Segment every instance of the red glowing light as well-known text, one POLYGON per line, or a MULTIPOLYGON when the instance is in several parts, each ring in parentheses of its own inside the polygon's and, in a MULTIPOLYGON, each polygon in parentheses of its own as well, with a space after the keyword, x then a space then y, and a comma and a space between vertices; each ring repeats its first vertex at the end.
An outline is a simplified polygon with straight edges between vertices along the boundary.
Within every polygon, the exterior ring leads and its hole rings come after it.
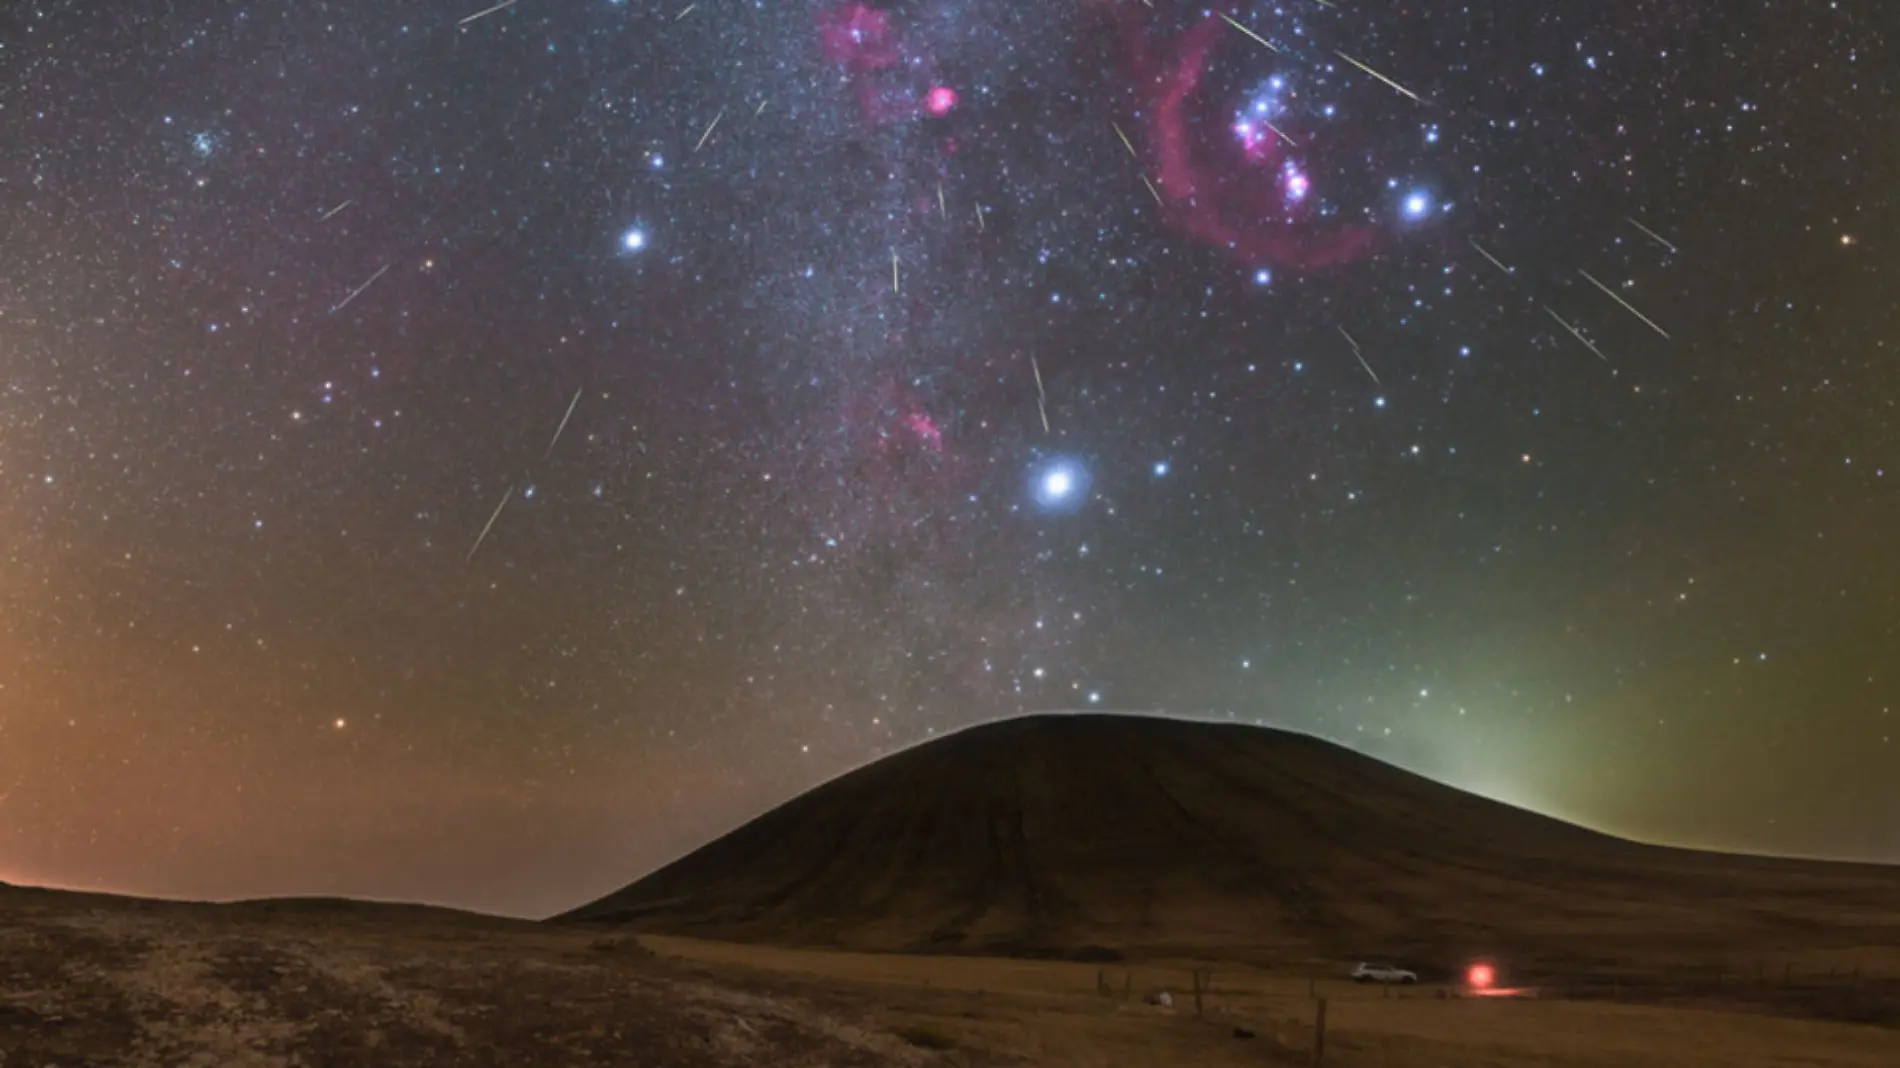
POLYGON ((1383 235, 1372 226, 1313 218, 1317 172, 1297 161, 1302 177, 1297 181, 1281 170, 1308 139, 1295 115, 1287 119, 1289 132, 1275 133, 1261 113, 1236 113, 1230 92, 1209 83, 1217 47, 1235 48, 1224 18, 1206 10, 1198 23, 1169 42, 1148 24, 1147 7, 1104 0, 1085 0, 1118 20, 1128 42, 1122 55, 1133 85, 1141 88, 1140 113, 1146 114, 1155 188, 1162 220, 1198 241, 1222 251, 1252 271, 1283 267, 1316 270, 1346 265, 1376 254, 1383 235), (1213 115, 1227 116, 1216 129, 1233 131, 1234 138, 1208 138, 1203 131, 1213 115))
POLYGON ((896 31, 889 13, 874 9, 862 3, 849 3, 819 13, 817 17, 822 45, 829 60, 845 66, 855 76, 896 66, 902 57, 896 31))
POLYGON ((1495 973, 1493 967, 1487 964, 1476 964, 1469 968, 1467 974, 1468 985, 1472 988, 1478 990, 1486 990, 1492 987, 1495 981, 1495 973))
POLYGON ((921 411, 913 411, 903 416, 903 423, 920 441, 936 452, 943 452, 943 437, 940 429, 929 414, 921 411))
POLYGON ((952 88, 940 85, 932 88, 927 93, 925 103, 926 108, 932 115, 943 116, 953 109, 958 102, 958 95, 952 88))

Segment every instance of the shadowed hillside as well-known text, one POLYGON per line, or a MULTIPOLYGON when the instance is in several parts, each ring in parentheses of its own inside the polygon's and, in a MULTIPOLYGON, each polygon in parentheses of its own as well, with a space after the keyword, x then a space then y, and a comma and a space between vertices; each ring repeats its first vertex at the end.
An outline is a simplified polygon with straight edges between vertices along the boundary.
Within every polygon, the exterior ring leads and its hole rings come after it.
POLYGON ((979 727, 891 756, 827 783, 616 893, 557 919, 631 924, 662 933, 867 949, 1031 955, 1183 954, 1264 961, 1391 954, 1452 968, 1475 952, 1573 968, 1641 956, 1734 960, 1778 948, 1851 948, 1900 940, 1900 869, 1725 855, 1638 845, 1471 795, 1311 737, 1261 728, 1120 716, 1035 716, 979 727))
POLYGON ((899 1037, 865 1025, 865 1012, 809 987, 828 1007, 789 989, 761 991, 744 976, 670 964, 631 940, 431 907, 317 899, 206 904, 0 886, 0 1065, 154 1068, 197 1065, 297 1068, 375 1066, 481 1068, 577 1064, 677 1068, 926 1066, 936 1062, 899 1037))

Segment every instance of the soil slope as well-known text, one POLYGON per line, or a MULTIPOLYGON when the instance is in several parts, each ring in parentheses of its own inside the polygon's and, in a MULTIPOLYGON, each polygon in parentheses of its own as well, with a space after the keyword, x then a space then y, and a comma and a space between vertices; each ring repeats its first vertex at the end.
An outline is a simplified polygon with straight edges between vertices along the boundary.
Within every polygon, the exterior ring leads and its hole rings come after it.
POLYGON ((362 1066, 509 1068, 526 1065, 637 1065, 641 1068, 821 1068, 930 1065, 943 1062, 900 1037, 864 1025, 862 1012, 839 1013, 815 1004, 799 990, 756 991, 740 976, 711 974, 655 958, 633 940, 422 907, 336 901, 275 901, 222 905, 151 901, 0 886, 0 1066, 247 1066, 251 1068, 358 1068, 362 1066))
POLYGON ((1309 736, 1261 728, 1125 716, 1033 716, 979 727, 880 760, 815 789, 617 892, 556 920, 615 924, 699 937, 880 950, 1090 957, 1183 955, 1267 962, 1393 955, 1448 970, 1482 952, 1573 969, 1599 959, 1729 959, 1777 949, 1872 946, 1900 940, 1900 868, 1749 857, 1653 847, 1617 839, 1457 790, 1309 736))

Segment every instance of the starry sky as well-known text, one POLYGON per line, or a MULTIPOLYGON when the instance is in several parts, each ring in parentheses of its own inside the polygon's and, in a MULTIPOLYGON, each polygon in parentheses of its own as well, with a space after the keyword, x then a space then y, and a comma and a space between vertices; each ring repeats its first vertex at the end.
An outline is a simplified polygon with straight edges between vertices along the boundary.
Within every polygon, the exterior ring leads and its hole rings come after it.
POLYGON ((1210 9, 1163 0, 578 0, 88 4, 27 0, 0 17, 0 880, 166 895, 356 894, 543 916, 609 890, 829 776, 930 736, 1021 711, 1096 708, 1263 722, 1317 733, 1458 785, 1625 834, 1702 846, 1900 860, 1900 370, 1900 74, 1883 2, 1245 0, 1210 9))

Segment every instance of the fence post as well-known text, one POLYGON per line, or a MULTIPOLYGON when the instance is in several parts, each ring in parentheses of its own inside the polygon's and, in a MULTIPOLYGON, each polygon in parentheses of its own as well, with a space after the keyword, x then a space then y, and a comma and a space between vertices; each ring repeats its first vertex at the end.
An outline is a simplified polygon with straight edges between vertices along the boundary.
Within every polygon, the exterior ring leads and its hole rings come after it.
POLYGON ((1309 977, 1309 999, 1317 996, 1316 989, 1316 978, 1312 977, 1309 977))
POLYGON ((1318 998, 1316 1012, 1312 1063, 1316 1066, 1322 1065, 1324 1058, 1327 1005, 1326 998, 1318 998))
POLYGON ((1792 962, 1784 963, 1784 970, 1783 985, 1785 986, 1790 984, 1792 976, 1792 962))
POLYGON ((1123 997, 1125 1001, 1130 1000, 1132 996, 1132 972, 1125 972, 1123 997))

